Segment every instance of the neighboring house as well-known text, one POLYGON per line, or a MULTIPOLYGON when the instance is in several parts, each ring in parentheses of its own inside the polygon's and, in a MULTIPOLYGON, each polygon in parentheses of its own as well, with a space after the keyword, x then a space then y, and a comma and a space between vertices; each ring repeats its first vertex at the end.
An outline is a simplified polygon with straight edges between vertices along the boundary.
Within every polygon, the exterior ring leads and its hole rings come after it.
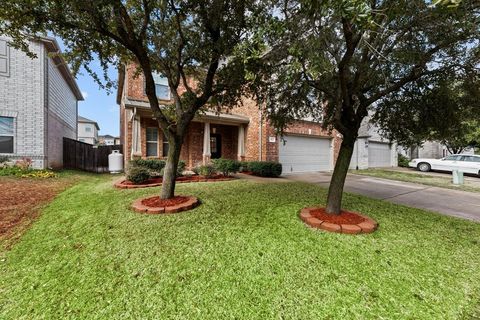
MULTIPOLYGON (((440 142, 436 141, 425 141, 421 147, 415 147, 411 148, 400 146, 398 148, 398 152, 404 156, 410 159, 419 158, 424 158, 439 159, 451 154, 448 150, 447 147, 440 142)), ((463 154, 474 154, 474 148, 467 148, 461 152, 463 154)))
POLYGON ((102 145, 108 145, 106 146, 113 145, 119 145, 120 143, 120 138, 111 136, 112 135, 100 135, 99 137, 98 135, 99 144, 102 145))
MULTIPOLYGON (((259 160, 278 161, 283 164, 283 173, 300 172, 325 171, 333 170, 335 161, 340 147, 341 135, 335 132, 329 133, 321 128, 321 124, 310 121, 297 121, 287 129, 283 139, 277 136, 275 131, 262 114, 259 107, 253 100, 245 98, 242 106, 218 114, 211 112, 206 112, 196 117, 189 127, 182 149, 181 159, 185 161, 188 167, 192 167, 200 163, 206 163, 210 160, 218 157, 248 161, 259 160)), ((144 80, 143 75, 136 76, 134 64, 119 70, 119 83, 117 95, 117 102, 120 106, 120 139, 123 146, 123 152, 126 162, 136 155, 146 158, 163 158, 167 156, 168 148, 168 143, 152 114, 147 98, 144 92, 144 80)), ((157 94, 161 103, 167 103, 170 99, 170 93, 166 80, 160 76, 155 76, 156 82, 157 94)))
POLYGON ((75 80, 63 58, 59 55, 49 55, 60 52, 60 48, 55 39, 47 37, 31 40, 29 44, 30 51, 36 54, 37 58, 30 58, 23 52, 8 46, 8 38, 0 36, 0 155, 8 157, 13 160, 25 158, 30 158, 34 168, 63 167, 63 137, 77 139, 77 118, 78 102, 83 98, 75 80))
POLYGON ((360 128, 358 137, 354 147, 352 158, 350 165, 350 169, 364 169, 380 167, 394 167, 398 166, 397 144, 395 142, 391 142, 382 138, 377 127, 370 123, 370 115, 364 119, 360 128))
POLYGON ((94 121, 81 116, 78 116, 78 141, 84 142, 89 144, 96 145, 99 141, 98 132, 100 129, 97 122, 94 121))

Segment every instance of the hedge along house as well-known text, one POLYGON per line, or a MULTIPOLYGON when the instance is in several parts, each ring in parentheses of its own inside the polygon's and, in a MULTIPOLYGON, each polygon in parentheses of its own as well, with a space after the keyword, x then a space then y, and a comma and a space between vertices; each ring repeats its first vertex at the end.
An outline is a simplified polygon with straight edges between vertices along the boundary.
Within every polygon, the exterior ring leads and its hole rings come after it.
POLYGON ((33 168, 62 167, 63 163, 63 137, 77 139, 77 119, 78 101, 83 99, 82 95, 72 74, 63 58, 59 55, 60 47, 54 38, 42 37, 30 40, 29 45, 30 51, 36 54, 37 58, 31 59, 22 51, 11 48, 8 44, 9 39, 0 36, 0 155, 15 160, 29 157, 33 162, 33 168))
MULTIPOLYGON (((341 136, 335 132, 330 134, 322 128, 320 123, 305 120, 297 121, 289 127, 283 137, 278 137, 263 115, 257 103, 251 99, 245 97, 241 106, 218 113, 207 111, 195 117, 189 128, 182 148, 181 157, 190 168, 198 164, 208 163, 210 159, 221 158, 235 159, 243 161, 274 161, 282 163, 284 173, 324 171, 332 171, 341 141, 341 136)), ((168 150, 168 143, 152 114, 146 95, 143 75, 138 73, 134 63, 119 69, 117 102, 120 106, 120 139, 124 149, 123 152, 126 162, 136 156, 144 158, 166 158, 168 150)), ((167 80, 157 74, 155 78, 157 95, 160 102, 169 103, 171 96, 167 80)))

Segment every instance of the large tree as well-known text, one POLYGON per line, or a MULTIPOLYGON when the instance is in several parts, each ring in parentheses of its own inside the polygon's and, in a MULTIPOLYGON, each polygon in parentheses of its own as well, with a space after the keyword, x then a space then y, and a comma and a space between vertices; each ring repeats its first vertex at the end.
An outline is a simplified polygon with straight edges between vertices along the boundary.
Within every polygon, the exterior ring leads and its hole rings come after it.
POLYGON ((468 146, 477 147, 480 143, 480 71, 465 74, 445 74, 428 78, 428 86, 419 86, 415 83, 404 87, 397 95, 392 95, 377 105, 378 111, 373 119, 381 129, 387 138, 398 141, 402 146, 421 146, 424 141, 438 141, 445 145, 449 152, 455 154, 463 152, 468 146))
POLYGON ((406 85, 422 86, 426 76, 445 73, 462 73, 466 68, 471 68, 478 57, 478 44, 480 23, 478 1, 466 0, 454 6, 432 5, 430 1, 418 0, 335 0, 329 1, 284 0, 275 2, 276 9, 267 24, 259 29, 259 38, 266 39, 269 47, 268 53, 257 55, 261 68, 254 80, 254 88, 266 102, 270 120, 281 131, 296 119, 312 114, 322 120, 325 127, 339 132, 343 138, 329 188, 326 211, 331 214, 340 214, 344 183, 360 125, 369 112, 375 112, 375 105, 387 98, 395 95, 406 85))
POLYGON ((105 77, 108 66, 135 62, 145 79, 145 91, 154 117, 169 141, 169 149, 160 198, 169 198, 174 196, 176 172, 181 149, 188 126, 199 110, 212 104, 212 100, 221 101, 222 106, 229 106, 238 102, 244 78, 244 60, 233 54, 248 35, 251 24, 250 17, 256 17, 256 1, 224 0, 192 0, 186 1, 164 0, 18 0, 3 2, 0 8, 0 33, 11 36, 13 46, 28 51, 27 39, 32 36, 49 33, 62 38, 67 48, 66 56, 71 63, 75 72, 82 66, 100 83, 108 87, 112 87, 112 80, 105 77), (159 73, 167 78, 174 103, 161 107, 155 92, 154 73, 159 73), (100 62, 105 71, 104 75, 95 73, 90 66, 96 59, 100 62))

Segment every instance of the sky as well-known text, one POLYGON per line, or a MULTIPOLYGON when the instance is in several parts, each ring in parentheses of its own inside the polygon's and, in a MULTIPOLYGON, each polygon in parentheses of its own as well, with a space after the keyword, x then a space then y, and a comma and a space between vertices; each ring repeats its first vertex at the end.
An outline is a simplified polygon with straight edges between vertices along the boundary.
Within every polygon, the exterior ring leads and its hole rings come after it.
MULTIPOLYGON (((92 77, 83 70, 77 75, 77 83, 81 91, 85 101, 79 101, 78 108, 78 114, 89 119, 96 121, 100 128, 99 135, 104 135, 108 134, 114 136, 119 136, 119 107, 116 101, 116 89, 112 89, 112 91, 109 95, 106 90, 100 88, 98 84, 94 81, 92 77)), ((114 68, 110 68, 109 75, 112 79, 116 79, 117 75, 117 71, 114 68)), ((99 65, 91 65, 92 69, 102 75, 102 71, 99 65)))
MULTIPOLYGON (((79 101, 78 106, 78 115, 96 121, 100 128, 99 135, 106 135, 119 136, 119 107, 116 101, 116 89, 114 88, 110 94, 99 86, 89 74, 82 68, 76 76, 77 83, 81 91, 85 101, 79 101)), ((103 73, 99 63, 96 62, 89 66, 101 77, 103 73)), ((115 68, 111 67, 108 74, 111 79, 116 80, 117 78, 117 71, 115 68)), ((57 40, 63 52, 64 50, 64 46, 62 40, 57 37, 57 40)))

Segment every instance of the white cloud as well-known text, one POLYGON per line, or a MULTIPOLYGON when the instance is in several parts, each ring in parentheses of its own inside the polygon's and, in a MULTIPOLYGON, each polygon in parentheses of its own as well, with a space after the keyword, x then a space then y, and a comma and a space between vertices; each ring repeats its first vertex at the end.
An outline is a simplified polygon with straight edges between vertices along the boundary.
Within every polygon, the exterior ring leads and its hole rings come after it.
POLYGON ((82 95, 84 99, 87 99, 88 95, 88 92, 84 91, 81 91, 82 95))

